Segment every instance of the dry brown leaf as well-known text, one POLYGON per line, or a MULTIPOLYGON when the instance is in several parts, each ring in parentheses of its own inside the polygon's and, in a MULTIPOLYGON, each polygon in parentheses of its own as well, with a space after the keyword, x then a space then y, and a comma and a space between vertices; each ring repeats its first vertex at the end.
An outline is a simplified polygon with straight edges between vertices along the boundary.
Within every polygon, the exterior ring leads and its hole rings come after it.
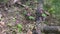
POLYGON ((46 11, 44 12, 48 15, 50 15, 50 13, 46 11))
POLYGON ((27 33, 28 34, 32 34, 32 31, 28 30, 27 33))

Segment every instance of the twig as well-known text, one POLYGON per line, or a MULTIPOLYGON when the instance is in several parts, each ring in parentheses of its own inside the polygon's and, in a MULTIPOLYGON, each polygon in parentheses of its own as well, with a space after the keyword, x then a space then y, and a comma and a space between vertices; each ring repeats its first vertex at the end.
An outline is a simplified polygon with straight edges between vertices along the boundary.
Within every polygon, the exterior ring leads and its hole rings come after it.
MULTIPOLYGON (((22 5, 19 1, 18 4, 22 6, 26 9, 30 8, 28 9, 32 10, 33 9, 28 6, 23 4, 22 5)), ((34 10, 37 10, 35 7, 34 10)))

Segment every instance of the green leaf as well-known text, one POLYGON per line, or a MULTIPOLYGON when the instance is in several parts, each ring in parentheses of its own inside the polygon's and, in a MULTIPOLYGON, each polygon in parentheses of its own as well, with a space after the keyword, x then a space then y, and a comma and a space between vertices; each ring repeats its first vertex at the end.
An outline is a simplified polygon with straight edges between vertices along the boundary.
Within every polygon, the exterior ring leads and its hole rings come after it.
POLYGON ((22 29, 18 28, 18 32, 22 32, 22 29))
POLYGON ((55 13, 55 11, 52 11, 52 13, 55 13))
POLYGON ((47 15, 43 13, 42 16, 44 17, 48 16, 47 15))
POLYGON ((29 16, 29 20, 30 19, 34 20, 36 18, 32 16, 29 16))
POLYGON ((22 28, 22 25, 20 24, 17 25, 18 28, 22 28))
POLYGON ((22 32, 22 25, 21 24, 17 24, 18 32, 22 32))

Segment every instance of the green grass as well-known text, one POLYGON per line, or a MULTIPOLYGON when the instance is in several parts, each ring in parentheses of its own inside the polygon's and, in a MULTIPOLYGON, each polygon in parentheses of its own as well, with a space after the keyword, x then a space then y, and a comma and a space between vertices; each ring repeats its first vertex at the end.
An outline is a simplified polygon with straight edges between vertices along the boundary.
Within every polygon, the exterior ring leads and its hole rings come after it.
POLYGON ((44 5, 45 9, 49 10, 47 9, 51 6, 52 7, 54 8, 55 14, 56 15, 60 15, 60 0, 46 0, 47 4, 51 5, 49 6, 47 6, 48 8, 46 8, 46 5, 45 7, 44 5))

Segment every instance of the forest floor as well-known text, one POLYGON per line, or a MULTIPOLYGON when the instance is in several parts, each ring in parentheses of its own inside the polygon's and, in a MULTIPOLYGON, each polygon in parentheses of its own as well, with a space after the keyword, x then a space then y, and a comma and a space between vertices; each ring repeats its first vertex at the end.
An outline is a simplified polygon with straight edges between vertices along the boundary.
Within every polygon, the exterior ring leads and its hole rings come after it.
MULTIPOLYGON (((26 32, 30 29, 31 31, 35 25, 35 21, 33 20, 26 20, 26 18, 23 13, 25 12, 23 11, 31 12, 35 18, 35 14, 37 7, 38 4, 37 1, 38 0, 34 1, 30 0, 32 1, 27 1, 26 3, 22 3, 27 6, 24 7, 18 4, 15 4, 10 7, 8 7, 3 4, 0 5, 1 6, 0 9, 0 34, 27 34, 29 32, 26 32), (20 28, 21 26, 22 30, 20 30, 22 32, 19 32, 19 26, 20 28), (28 5, 29 8, 27 8, 28 5), (18 25, 18 27, 16 27, 17 25, 18 25), (19 25, 17 24, 21 24, 19 25), (22 24, 22 27, 21 25, 22 24)), ((51 17, 53 18, 49 17, 48 21, 47 21, 43 24, 50 25, 60 25, 59 21, 60 23, 60 19, 55 18, 57 17, 51 17)), ((30 32, 29 30, 30 34, 32 33, 30 32)))

